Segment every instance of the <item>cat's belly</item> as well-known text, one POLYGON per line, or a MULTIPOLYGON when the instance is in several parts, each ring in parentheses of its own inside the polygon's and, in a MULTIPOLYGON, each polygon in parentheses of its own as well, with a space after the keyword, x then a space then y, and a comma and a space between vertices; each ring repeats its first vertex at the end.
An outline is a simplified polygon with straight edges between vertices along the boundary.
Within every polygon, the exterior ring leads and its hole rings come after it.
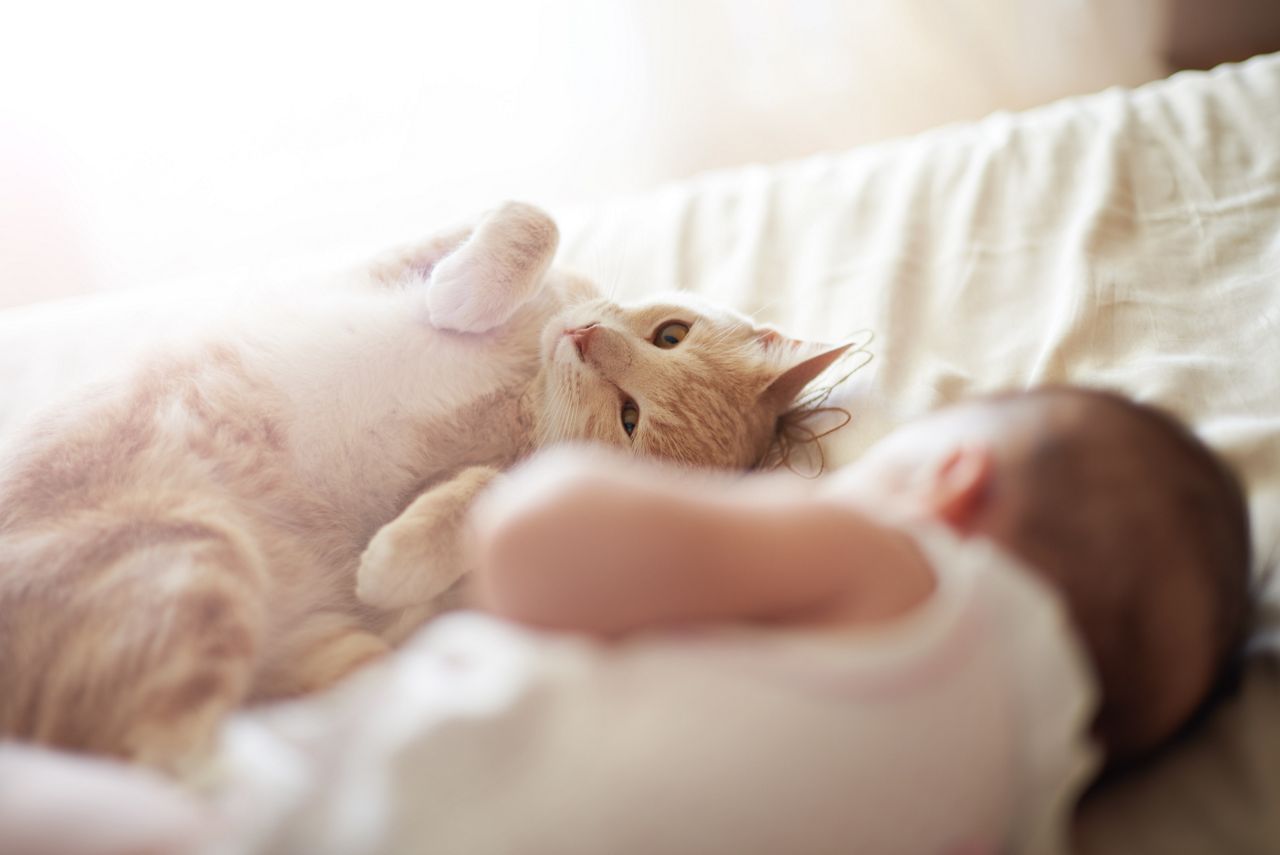
POLYGON ((269 379, 287 410, 283 421, 293 477, 311 494, 338 513, 360 518, 362 531, 387 521, 411 499, 415 491, 464 465, 495 461, 523 443, 527 425, 518 424, 512 403, 526 387, 538 369, 538 337, 546 312, 526 312, 493 334, 475 335, 444 332, 430 326, 418 294, 402 292, 346 295, 313 306, 283 334, 276 332, 275 358, 269 365, 269 379))

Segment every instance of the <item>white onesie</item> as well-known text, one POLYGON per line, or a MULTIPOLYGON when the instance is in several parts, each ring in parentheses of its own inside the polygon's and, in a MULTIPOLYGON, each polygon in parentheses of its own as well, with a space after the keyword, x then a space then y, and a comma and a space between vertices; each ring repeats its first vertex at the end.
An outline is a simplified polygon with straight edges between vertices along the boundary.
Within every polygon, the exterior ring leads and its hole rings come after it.
POLYGON ((934 596, 910 615, 882 628, 833 631, 721 628, 655 633, 612 644, 526 630, 468 612, 438 619, 391 660, 319 699, 241 717, 228 738, 226 806, 234 833, 217 852, 426 853, 433 855, 717 855, 1066 853, 1071 808, 1096 764, 1086 732, 1095 701, 1093 679, 1056 595, 993 544, 931 528, 913 530, 939 577, 934 596))

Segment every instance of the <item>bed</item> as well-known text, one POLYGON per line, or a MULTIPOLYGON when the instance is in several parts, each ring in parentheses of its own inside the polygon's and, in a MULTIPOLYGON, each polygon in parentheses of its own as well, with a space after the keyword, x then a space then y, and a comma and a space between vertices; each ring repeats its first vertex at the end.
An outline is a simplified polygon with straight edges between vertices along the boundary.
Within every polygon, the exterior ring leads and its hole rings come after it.
MULTIPOLYGON (((1280 585, 1275 574, 1280 514, 1280 54, 1206 72, 1189 72, 1133 91, 1111 90, 1019 114, 1004 114, 898 141, 786 163, 715 173, 590 208, 557 212, 565 234, 560 263, 586 271, 624 296, 675 286, 697 290, 801 334, 834 340, 868 328, 876 332, 872 360, 833 399, 855 414, 851 424, 828 439, 827 460, 847 463, 893 425, 974 392, 1056 382, 1086 383, 1121 390, 1180 414, 1247 479, 1255 537, 1258 614, 1239 690, 1163 758, 1092 793, 1078 813, 1077 848, 1083 853, 1280 852, 1280 585)), ((74 383, 108 371, 158 336, 178 336, 219 307, 257 298, 253 293, 202 294, 131 292, 11 310, 0 317, 0 440, 29 411, 74 383)))

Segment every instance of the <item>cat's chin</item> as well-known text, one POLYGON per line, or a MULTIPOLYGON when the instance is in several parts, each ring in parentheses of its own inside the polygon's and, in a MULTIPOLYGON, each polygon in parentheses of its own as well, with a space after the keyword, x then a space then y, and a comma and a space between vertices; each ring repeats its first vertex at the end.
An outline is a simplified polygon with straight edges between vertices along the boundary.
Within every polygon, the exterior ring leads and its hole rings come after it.
POLYGON ((558 361, 568 364, 576 365, 585 364, 582 355, 571 336, 567 333, 561 333, 557 338, 554 348, 553 356, 558 361))
POLYGON ((544 365, 549 367, 556 364, 567 365, 579 360, 579 356, 571 340, 561 331, 555 331, 549 330, 542 344, 542 361, 544 365))
POLYGON ((608 314, 608 302, 603 300, 594 300, 566 307, 552 317, 543 329, 540 339, 540 352, 544 365, 550 365, 556 362, 581 364, 581 360, 571 340, 565 335, 566 331, 583 327, 602 320, 602 317, 608 314))
POLYGON ((556 364, 568 366, 572 365, 585 367, 582 357, 571 337, 567 334, 567 330, 571 328, 569 324, 564 322, 552 322, 543 332, 541 344, 541 355, 543 364, 549 366, 556 364))

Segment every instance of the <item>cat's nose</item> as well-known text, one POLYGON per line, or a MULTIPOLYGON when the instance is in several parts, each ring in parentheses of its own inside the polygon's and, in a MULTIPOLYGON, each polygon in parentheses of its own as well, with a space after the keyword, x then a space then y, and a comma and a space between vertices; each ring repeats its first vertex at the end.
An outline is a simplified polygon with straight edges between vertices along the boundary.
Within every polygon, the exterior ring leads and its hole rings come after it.
POLYGON ((592 342, 595 338, 600 326, 596 323, 592 323, 575 329, 566 330, 565 334, 571 338, 581 357, 585 358, 587 355, 592 342))

